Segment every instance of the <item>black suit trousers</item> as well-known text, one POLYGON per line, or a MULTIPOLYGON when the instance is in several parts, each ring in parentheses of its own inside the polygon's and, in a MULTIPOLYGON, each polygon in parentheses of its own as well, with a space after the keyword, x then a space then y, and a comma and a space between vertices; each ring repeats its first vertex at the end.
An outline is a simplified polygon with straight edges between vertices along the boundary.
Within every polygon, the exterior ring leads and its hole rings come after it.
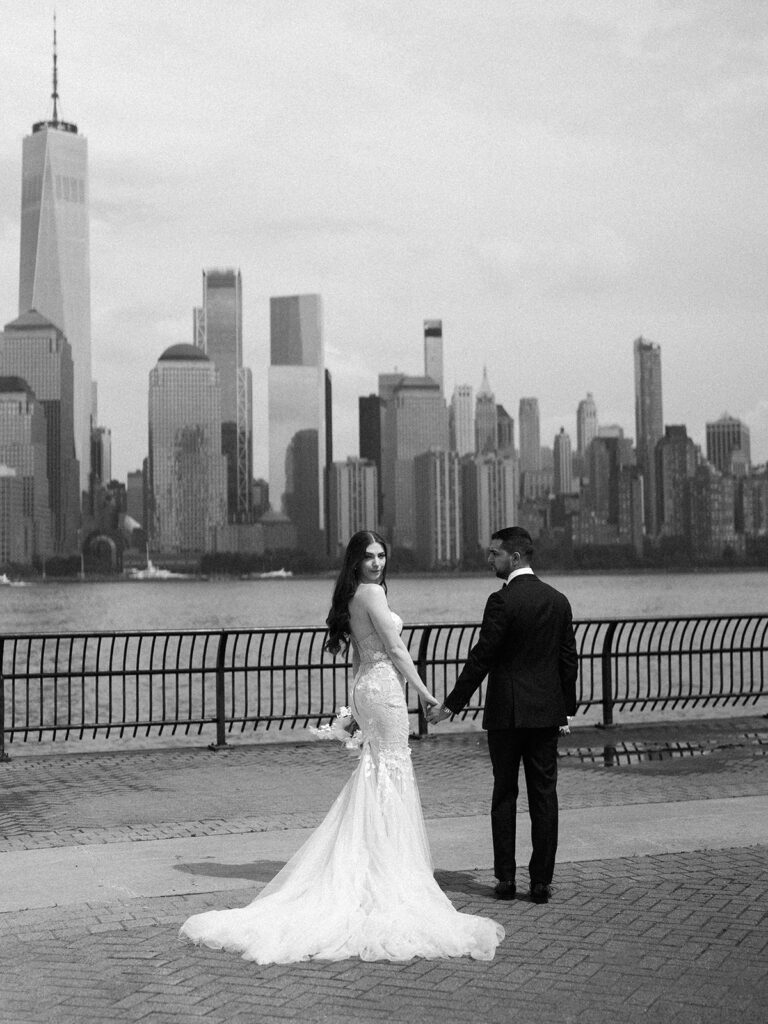
POLYGON ((558 837, 557 760, 558 727, 488 730, 488 743, 494 778, 491 813, 495 876, 501 880, 514 881, 516 868, 515 848, 519 766, 522 761, 525 776, 531 826, 532 852, 529 869, 531 883, 549 884, 553 878, 558 837))

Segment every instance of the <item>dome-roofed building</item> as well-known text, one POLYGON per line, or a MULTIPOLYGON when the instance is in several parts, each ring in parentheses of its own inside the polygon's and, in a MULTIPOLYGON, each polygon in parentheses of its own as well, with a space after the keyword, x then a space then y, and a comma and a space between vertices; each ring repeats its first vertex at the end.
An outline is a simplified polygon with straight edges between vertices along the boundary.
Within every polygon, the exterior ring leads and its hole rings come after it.
POLYGON ((210 362, 209 358, 203 350, 195 346, 189 344, 179 343, 171 346, 165 350, 159 359, 160 362, 179 361, 195 361, 210 362))

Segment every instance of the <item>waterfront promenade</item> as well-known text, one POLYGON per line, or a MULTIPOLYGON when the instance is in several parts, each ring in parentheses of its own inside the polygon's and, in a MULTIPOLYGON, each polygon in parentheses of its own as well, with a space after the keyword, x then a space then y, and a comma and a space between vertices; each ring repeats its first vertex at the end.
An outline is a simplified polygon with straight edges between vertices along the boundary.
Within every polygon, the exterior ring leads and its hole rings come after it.
MULTIPOLYGON (((331 743, 251 744, 213 752, 190 736, 189 747, 133 751, 116 743, 114 753, 26 755, 23 743, 10 745, 11 762, 0 765, 0 1020, 5 1024, 105 1022, 441 1022, 519 1022, 523 1024, 731 1024, 764 1024, 768 1013, 768 720, 746 710, 742 717, 627 725, 608 730, 581 725, 560 742, 561 849, 552 902, 540 907, 526 899, 524 868, 518 871, 519 898, 509 903, 493 901, 489 821, 490 769, 482 733, 447 733, 411 745, 439 882, 458 908, 495 917, 508 931, 494 961, 320 962, 260 967, 233 956, 183 944, 176 938, 179 925, 191 912, 247 903, 319 821, 355 764, 351 755, 331 743)), ((521 865, 527 860, 527 820, 521 821, 521 865)))

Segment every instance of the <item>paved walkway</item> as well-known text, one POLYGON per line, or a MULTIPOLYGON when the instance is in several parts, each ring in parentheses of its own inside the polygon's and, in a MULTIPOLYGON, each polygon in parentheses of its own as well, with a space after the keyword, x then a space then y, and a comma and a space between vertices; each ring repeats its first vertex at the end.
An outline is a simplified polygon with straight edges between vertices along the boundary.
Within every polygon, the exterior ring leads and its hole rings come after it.
POLYGON ((419 960, 401 964, 346 962, 259 967, 231 955, 190 947, 176 939, 180 921, 203 908, 246 904, 316 825, 355 763, 337 744, 243 745, 214 753, 190 740, 190 749, 32 756, 14 743, 11 763, 0 764, 0 1020, 7 1024, 106 1022, 422 1021, 545 1024, 765 1022, 768 1014, 768 721, 758 716, 625 726, 608 731, 582 727, 561 742, 560 781, 562 836, 554 899, 541 907, 522 896, 508 904, 493 901, 488 805, 491 775, 482 734, 445 734, 412 746, 438 880, 458 908, 498 918, 508 933, 493 962, 419 960))

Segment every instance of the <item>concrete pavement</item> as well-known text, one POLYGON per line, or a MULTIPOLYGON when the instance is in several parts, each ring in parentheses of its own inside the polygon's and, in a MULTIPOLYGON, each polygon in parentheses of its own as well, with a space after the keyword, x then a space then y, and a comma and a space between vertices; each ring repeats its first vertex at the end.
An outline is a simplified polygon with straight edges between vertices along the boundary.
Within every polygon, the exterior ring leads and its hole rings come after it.
POLYGON ((490 775, 484 736, 448 734, 412 746, 438 881, 459 908, 497 918, 508 934, 493 963, 413 961, 407 964, 317 963, 262 967, 177 942, 178 925, 190 914, 206 908, 247 903, 315 826, 354 765, 336 744, 248 745, 213 753, 204 748, 24 757, 11 747, 12 761, 0 768, 0 1020, 8 1023, 101 1021, 399 1021, 641 1022, 754 1022, 768 1020, 768 721, 748 717, 639 725, 607 731, 582 726, 560 744, 561 845, 553 901, 541 908, 522 896, 508 904, 493 901, 488 811, 490 775))

